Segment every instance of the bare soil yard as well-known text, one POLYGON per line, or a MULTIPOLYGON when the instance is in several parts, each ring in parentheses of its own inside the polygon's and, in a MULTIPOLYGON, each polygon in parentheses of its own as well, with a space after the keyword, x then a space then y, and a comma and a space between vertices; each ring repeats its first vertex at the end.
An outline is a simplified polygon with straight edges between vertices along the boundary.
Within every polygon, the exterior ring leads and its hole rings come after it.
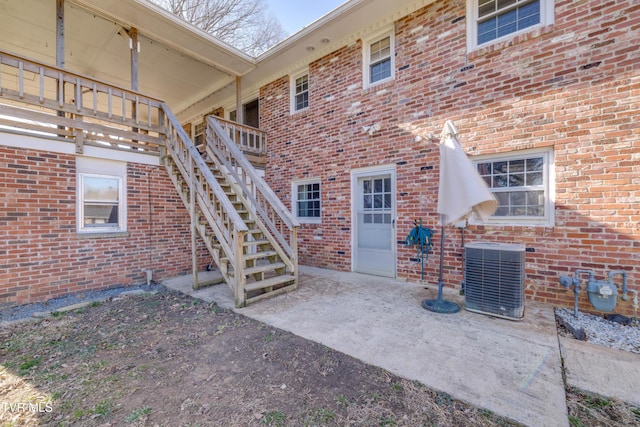
MULTIPOLYGON (((168 291, 157 294, 113 299, 49 318, 16 323, 0 327, 0 426, 65 425, 95 426, 482 426, 509 426, 518 424, 394 375, 323 346, 219 307, 168 291)), ((573 426, 619 426, 640 425, 640 410, 624 404, 567 390, 570 421, 573 426)))

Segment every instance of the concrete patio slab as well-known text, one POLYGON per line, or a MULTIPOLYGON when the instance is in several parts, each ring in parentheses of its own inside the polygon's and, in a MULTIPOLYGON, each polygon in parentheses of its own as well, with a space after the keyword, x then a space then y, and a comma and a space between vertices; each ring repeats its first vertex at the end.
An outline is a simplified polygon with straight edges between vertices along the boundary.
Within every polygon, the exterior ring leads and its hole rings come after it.
MULTIPOLYGON (((438 314, 422 309, 422 299, 437 297, 436 289, 427 290, 421 285, 354 273, 346 273, 301 266, 299 290, 237 310, 247 316, 320 343, 405 378, 418 381, 427 386, 530 426, 567 426, 568 421, 560 355, 552 307, 528 303, 524 321, 518 322, 495 318, 463 310, 455 314, 438 314)), ((234 309, 230 289, 225 285, 194 291, 187 279, 186 293, 234 309)), ((445 292, 445 298, 464 304, 461 296, 445 292)))
MULTIPOLYGON (((512 321, 462 310, 453 314, 439 314, 422 309, 422 300, 437 298, 437 287, 354 273, 348 273, 301 266, 298 290, 240 309, 235 309, 231 290, 224 284, 193 291, 191 275, 162 282, 167 286, 240 313, 247 316, 317 342, 408 379, 418 381, 429 387, 530 426, 569 426, 563 375, 563 361, 568 384, 577 388, 640 405, 640 356, 558 336, 552 306, 527 301, 524 320, 512 321)), ((444 298, 464 306, 464 298, 445 288, 444 298)))
POLYGON ((215 302, 222 307, 232 309, 234 308, 234 299, 231 290, 226 283, 222 282, 222 276, 218 270, 198 272, 198 277, 199 289, 193 289, 194 280, 192 274, 180 276, 164 280, 160 283, 165 286, 206 302, 215 302), (212 286, 204 287, 206 283, 216 283, 212 286))
MULTIPOLYGON (((427 290, 421 285, 354 273, 348 273, 301 267, 300 287, 297 291, 238 310, 238 312, 340 351, 405 378, 418 381, 427 386, 530 426, 567 426, 568 420, 560 356, 552 307, 528 304, 524 321, 518 322, 495 318, 463 310, 455 314, 440 314, 427 311, 420 306, 423 299, 438 297, 436 289, 427 290)), ((445 293, 445 299, 464 303, 458 295, 445 293)))
POLYGON ((640 355, 625 351, 611 349, 598 345, 580 341, 570 338, 560 337, 561 354, 564 360, 566 380, 568 385, 574 387, 604 396, 619 399, 625 402, 640 406, 640 355))

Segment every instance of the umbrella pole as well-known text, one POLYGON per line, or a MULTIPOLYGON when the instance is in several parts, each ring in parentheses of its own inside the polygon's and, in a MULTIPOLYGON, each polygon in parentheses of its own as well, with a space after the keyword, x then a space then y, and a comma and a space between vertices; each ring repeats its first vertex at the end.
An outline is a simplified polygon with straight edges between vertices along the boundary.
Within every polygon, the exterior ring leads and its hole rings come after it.
POLYGON ((443 266, 444 258, 445 220, 444 215, 441 215, 440 219, 442 224, 441 229, 440 257, 438 291, 438 299, 425 299, 421 304, 423 308, 436 313, 457 313, 461 308, 454 302, 443 300, 442 294, 443 290, 443 266))
MULTIPOLYGON (((424 281, 424 263, 425 251, 424 253, 425 247, 425 242, 423 238, 420 238, 421 252, 421 280, 424 281)), ((422 217, 420 217, 420 229, 418 230, 422 230, 422 217)))
POLYGON ((442 296, 443 282, 443 270, 444 254, 445 232, 444 222, 441 227, 441 231, 440 254, 439 274, 438 291, 438 301, 440 304, 443 300, 442 296))

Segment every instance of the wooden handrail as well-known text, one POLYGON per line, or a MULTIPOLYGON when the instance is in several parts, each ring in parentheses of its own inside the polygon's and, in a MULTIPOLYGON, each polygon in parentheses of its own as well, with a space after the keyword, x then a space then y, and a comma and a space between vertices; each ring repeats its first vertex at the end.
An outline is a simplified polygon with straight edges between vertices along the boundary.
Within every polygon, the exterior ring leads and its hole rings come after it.
POLYGON ((219 117, 215 117, 221 127, 235 144, 240 147, 243 152, 265 156, 267 153, 267 136, 265 132, 257 128, 227 120, 219 117))
MULTIPOLYGON (((236 161, 238 166, 242 167, 246 172, 249 178, 253 181, 260 192, 264 194, 266 199, 273 205, 277 207, 279 212, 289 227, 300 226, 297 220, 275 194, 270 187, 264 184, 263 180, 257 173, 249 161, 241 153, 237 145, 232 143, 231 139, 221 138, 221 142, 223 142, 226 148, 236 161)), ((211 125, 218 133, 224 134, 223 129, 217 122, 219 118, 208 117, 207 123, 211 125)))
MULTIPOLYGON (((235 229, 239 231, 248 231, 248 228, 238 213, 220 185, 215 178, 213 174, 195 146, 192 142, 171 110, 163 103, 162 108, 165 115, 168 127, 174 129, 170 134, 175 133, 179 138, 180 147, 183 151, 188 153, 193 163, 194 167, 198 169, 198 174, 201 174, 212 189, 211 194, 222 207, 235 229)), ((176 158, 180 159, 182 158, 176 150, 176 158)))
POLYGON ((239 187, 241 195, 255 211, 267 228, 270 235, 277 240, 278 244, 286 254, 292 268, 297 262, 297 229, 300 224, 270 188, 257 173, 250 163, 216 120, 216 118, 207 117, 207 148, 212 150, 215 160, 221 164, 239 187), (289 242, 284 235, 285 229, 289 231, 289 242), (279 228, 278 223, 284 226, 279 228))
POLYGON ((131 98, 138 96, 146 100, 150 100, 154 105, 159 107, 163 100, 155 98, 124 88, 115 85, 105 84, 105 83, 87 76, 62 69, 33 60, 15 55, 2 50, 0 50, 0 63, 4 65, 9 65, 17 68, 19 62, 22 62, 26 71, 39 72, 40 68, 44 69, 47 77, 59 78, 61 72, 66 82, 73 82, 80 80, 84 86, 91 87, 94 83, 98 91, 104 92, 110 89, 126 93, 131 98))
MULTIPOLYGON (((166 149, 178 168, 183 180, 189 187, 189 191, 194 195, 200 211, 206 219, 209 226, 213 231, 222 250, 234 269, 236 283, 243 270, 240 256, 237 252, 246 236, 248 228, 238 213, 193 143, 190 139, 173 113, 166 105, 162 104, 162 109, 166 118, 166 132, 167 138, 166 149)), ((193 222, 195 222, 197 213, 195 206, 190 206, 189 211, 193 222)), ((234 294, 238 297, 236 289, 237 285, 230 283, 234 294)))
POLYGON ((64 139, 75 138, 78 153, 84 144, 116 149, 134 149, 157 154, 163 143, 163 124, 161 118, 161 101, 130 90, 107 84, 85 76, 8 53, 0 50, 0 104, 3 108, 4 123, 11 122, 10 129, 31 135, 45 134, 50 137, 64 139), (56 133, 53 124, 64 129, 56 133))

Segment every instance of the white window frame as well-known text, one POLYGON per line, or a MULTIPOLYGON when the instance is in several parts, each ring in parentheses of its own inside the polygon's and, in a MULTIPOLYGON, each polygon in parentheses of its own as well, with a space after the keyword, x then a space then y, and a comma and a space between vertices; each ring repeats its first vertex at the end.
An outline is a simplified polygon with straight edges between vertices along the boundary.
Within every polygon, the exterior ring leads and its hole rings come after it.
POLYGON ((292 211, 294 215, 300 223, 313 224, 317 224, 321 223, 322 211, 322 186, 320 178, 307 178, 309 179, 296 180, 292 181, 291 191, 292 201, 292 211), (319 197, 320 207, 320 217, 314 217, 300 216, 298 210, 298 187, 302 185, 308 185, 311 184, 318 184, 319 188, 319 192, 320 198, 319 197))
MULTIPOLYGON (((485 219, 484 221, 474 215, 470 218, 469 223, 477 225, 502 225, 525 226, 539 226, 552 227, 554 223, 555 189, 554 153, 551 148, 526 150, 495 155, 485 155, 474 157, 472 161, 475 167, 480 163, 519 160, 536 157, 543 157, 543 183, 542 188, 545 195, 545 204, 544 215, 540 217, 494 216, 485 219)), ((491 188, 488 189, 493 192, 491 188)))
POLYGON ((77 175, 76 178, 76 208, 76 230, 78 234, 109 234, 126 232, 127 217, 126 184, 127 167, 125 162, 113 161, 93 158, 77 157, 76 162, 77 175), (118 224, 115 226, 111 225, 99 226, 85 226, 84 221, 84 211, 85 207, 84 198, 84 177, 114 179, 118 181, 118 224))
POLYGON ((372 87, 395 79, 395 36, 393 27, 387 27, 385 29, 370 35, 369 37, 363 39, 363 46, 362 50, 363 54, 363 87, 366 88, 372 87), (371 82, 371 46, 387 37, 390 39, 390 52, 389 56, 390 62, 390 76, 375 82, 371 82))
MULTIPOLYGON (((555 0, 540 0, 540 23, 486 42, 480 45, 478 43, 478 16, 479 0, 467 0, 467 11, 466 16, 468 17, 467 21, 467 48, 468 52, 496 43, 511 39, 517 35, 529 32, 541 27, 549 25, 554 23, 554 18, 555 0)), ((519 0, 523 2, 528 2, 528 0, 519 0)))
POLYGON ((308 109, 310 105, 310 77, 308 69, 304 69, 290 75, 290 113, 294 114, 308 109), (297 93, 297 88, 296 84, 296 80, 307 75, 307 106, 299 109, 297 109, 297 105, 296 98, 299 93, 297 93))
POLYGON ((192 139, 193 143, 197 146, 204 143, 205 139, 206 125, 202 117, 200 120, 192 122, 192 139), (198 136, 200 138, 198 141, 198 136))

